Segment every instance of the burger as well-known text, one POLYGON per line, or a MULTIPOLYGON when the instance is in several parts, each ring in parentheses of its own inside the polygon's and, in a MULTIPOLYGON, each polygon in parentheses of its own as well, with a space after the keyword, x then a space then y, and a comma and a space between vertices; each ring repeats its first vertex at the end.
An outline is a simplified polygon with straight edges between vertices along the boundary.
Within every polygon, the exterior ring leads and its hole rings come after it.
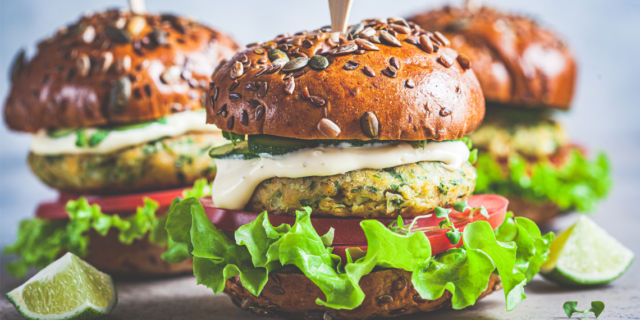
POLYGON ((476 177, 473 161, 465 136, 479 126, 484 114, 484 100, 479 82, 468 65, 449 44, 448 38, 438 32, 428 32, 410 22, 399 18, 365 20, 349 28, 347 34, 332 34, 328 28, 281 35, 270 41, 253 44, 226 62, 214 73, 207 100, 207 121, 219 127, 230 142, 209 151, 219 169, 212 185, 212 197, 176 200, 169 210, 166 227, 170 241, 166 259, 177 262, 192 258, 195 279, 217 293, 226 292, 237 306, 261 315, 282 314, 293 318, 317 319, 391 317, 446 308, 461 309, 474 304, 481 298, 503 286, 509 311, 524 298, 523 286, 533 277, 546 257, 553 234, 542 235, 535 224, 525 218, 513 218, 506 211, 508 201, 499 195, 472 195, 476 177))
POLYGON ((199 178, 213 179, 217 170, 207 153, 209 148, 225 141, 216 126, 206 126, 202 100, 209 85, 208 80, 220 60, 231 57, 238 47, 228 36, 190 20, 173 15, 135 14, 129 11, 111 10, 84 16, 74 23, 59 30, 54 36, 39 43, 37 53, 29 60, 22 50, 16 57, 11 70, 11 89, 4 108, 5 122, 10 129, 34 134, 27 162, 34 174, 44 183, 60 192, 59 199, 41 203, 34 219, 21 222, 17 241, 4 250, 19 257, 7 266, 13 275, 22 275, 32 266, 42 268, 67 251, 83 256, 97 267, 108 272, 153 275, 190 271, 190 264, 172 265, 159 258, 166 247, 163 212, 175 197, 199 178))
POLYGON ((592 160, 587 157, 585 149, 570 141, 560 124, 554 119, 555 115, 569 109, 574 92, 577 68, 573 55, 564 42, 529 18, 501 12, 487 7, 475 8, 446 7, 431 11, 408 18, 425 28, 440 30, 451 40, 451 46, 472 63, 471 67, 475 72, 481 84, 487 104, 487 112, 482 126, 470 136, 473 143, 481 152, 476 168, 478 174, 476 190, 482 192, 494 192, 508 197, 511 209, 518 215, 527 217, 539 223, 544 223, 560 213, 572 210, 591 211, 598 201, 606 196, 611 184, 609 163, 605 154, 599 154, 592 160))

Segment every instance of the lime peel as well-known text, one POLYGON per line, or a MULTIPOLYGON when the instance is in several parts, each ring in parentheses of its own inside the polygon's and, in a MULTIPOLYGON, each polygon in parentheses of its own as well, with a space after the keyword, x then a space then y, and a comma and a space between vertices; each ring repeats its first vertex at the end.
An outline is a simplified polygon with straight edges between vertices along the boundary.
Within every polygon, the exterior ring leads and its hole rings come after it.
POLYGON ((625 247, 590 219, 582 215, 575 224, 558 235, 551 245, 549 259, 541 268, 542 275, 553 281, 563 284, 578 286, 600 285, 613 281, 622 275, 631 264, 634 258, 633 252, 625 247))
POLYGON ((19 287, 7 293, 7 298, 26 319, 89 319, 106 315, 112 310, 118 300, 114 284, 110 276, 99 271, 81 259, 71 253, 67 253, 63 256, 39 272, 19 287))

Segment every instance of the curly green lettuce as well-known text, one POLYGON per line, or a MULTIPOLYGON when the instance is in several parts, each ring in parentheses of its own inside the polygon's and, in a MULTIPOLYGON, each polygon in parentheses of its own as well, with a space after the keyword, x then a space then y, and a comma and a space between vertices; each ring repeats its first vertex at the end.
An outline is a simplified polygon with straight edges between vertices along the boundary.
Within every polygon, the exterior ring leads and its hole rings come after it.
POLYGON ((270 223, 267 212, 263 212, 252 222, 237 229, 232 237, 217 229, 207 217, 201 203, 194 198, 174 202, 168 213, 166 227, 169 238, 169 248, 165 255, 166 260, 180 261, 193 256, 194 274, 199 284, 209 287, 216 294, 223 291, 227 279, 238 275, 243 287, 258 297, 267 282, 269 273, 279 271, 285 266, 294 266, 319 288, 324 294, 324 299, 317 299, 316 304, 335 309, 354 309, 364 301, 364 293, 359 285, 359 280, 377 268, 396 268, 411 272, 413 285, 423 299, 436 299, 442 296, 445 290, 452 294, 452 308, 461 309, 474 304, 480 295, 487 288, 490 275, 497 271, 503 283, 507 310, 512 310, 524 297, 523 287, 538 271, 541 263, 546 260, 549 246, 554 236, 552 232, 543 236, 533 222, 524 218, 513 218, 510 214, 496 231, 485 221, 472 222, 464 228, 463 247, 432 256, 430 242, 423 232, 398 233, 376 220, 363 220, 360 225, 367 239, 368 248, 364 256, 354 261, 348 254, 346 263, 332 253, 330 242, 331 235, 320 236, 311 225, 310 208, 297 212, 294 225, 283 224, 275 227, 270 223))
POLYGON ((612 184, 609 159, 603 153, 599 153, 593 161, 588 160, 579 151, 573 151, 564 165, 557 167, 547 162, 539 162, 531 165, 521 156, 513 155, 509 158, 506 168, 486 153, 479 156, 476 165, 477 177, 475 191, 481 193, 494 193, 506 196, 516 196, 537 202, 551 202, 564 210, 590 211, 594 209, 597 202, 608 194, 612 184))
MULTIPOLYGON (((156 212, 158 205, 155 201, 145 198, 142 206, 137 208, 136 213, 126 217, 122 217, 116 214, 104 214, 98 205, 92 205, 83 197, 67 202, 65 209, 69 216, 69 220, 63 219, 49 220, 37 218, 24 220, 20 223, 16 242, 4 248, 3 253, 7 255, 15 255, 16 259, 6 264, 6 268, 10 274, 16 277, 23 277, 31 267, 41 269, 53 262, 58 257, 65 252, 71 252, 81 257, 86 256, 89 243, 89 232, 92 230, 105 237, 112 230, 117 232, 119 242, 126 244, 130 244, 135 240, 147 238, 151 243, 164 246, 168 243, 167 234, 164 227, 166 216, 157 216, 156 212)), ((206 179, 196 181, 193 188, 182 193, 186 197, 201 197, 210 193, 210 187, 206 179)))

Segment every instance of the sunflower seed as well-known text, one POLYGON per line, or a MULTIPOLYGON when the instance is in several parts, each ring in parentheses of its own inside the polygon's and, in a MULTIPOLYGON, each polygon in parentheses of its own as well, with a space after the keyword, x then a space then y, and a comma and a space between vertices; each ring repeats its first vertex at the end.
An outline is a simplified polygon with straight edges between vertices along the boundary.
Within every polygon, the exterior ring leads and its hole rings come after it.
POLYGON ((232 116, 227 119, 227 128, 228 130, 232 130, 234 126, 234 124, 235 116, 232 116))
POLYGON ((233 80, 229 88, 229 91, 233 91, 239 86, 239 82, 237 80, 233 80))
POLYGON ((282 69, 283 72, 290 72, 298 70, 303 68, 308 64, 309 60, 308 58, 304 57, 299 57, 292 60, 291 60, 285 64, 284 65, 282 69))
POLYGON ((87 26, 89 27, 85 28, 83 32, 81 37, 84 42, 87 43, 92 43, 95 38, 95 28, 92 26, 87 26))
POLYGON ((402 34, 409 34, 411 33, 411 29, 408 27, 402 25, 396 24, 391 24, 390 27, 395 31, 402 34))
POLYGON ((448 68, 452 66, 454 61, 454 59, 448 55, 443 53, 442 53, 438 59, 439 62, 443 65, 448 68))
POLYGON ((219 88, 217 87, 215 87, 213 93, 212 98, 212 102, 215 102, 217 100, 219 93, 219 88))
POLYGON ((413 35, 408 37, 403 40, 404 41, 411 44, 415 45, 419 45, 418 41, 416 36, 413 35))
POLYGON ((388 77, 393 78, 395 78, 397 74, 397 70, 394 67, 390 66, 381 71, 381 73, 388 77))
POLYGON ((389 60, 389 64, 396 69, 400 69, 400 65, 397 59, 398 58, 392 57, 389 60))
POLYGON ((172 66, 164 70, 160 77, 163 83, 168 84, 174 84, 178 83, 179 79, 180 79, 181 69, 179 66, 172 66))
POLYGON ((363 69, 362 68, 364 74, 370 77, 375 77, 376 75, 373 69, 367 66, 364 66, 363 69))
POLYGON ((78 70, 78 74, 82 77, 84 77, 88 75, 90 68, 90 61, 89 57, 85 54, 80 54, 76 61, 76 67, 78 70))
POLYGON ((450 115, 451 114, 451 110, 445 107, 443 107, 440 111, 440 113, 439 111, 440 116, 445 117, 450 115))
POLYGON ((463 54, 459 54, 456 59, 464 71, 470 68, 471 66, 471 62, 468 57, 463 54))
POLYGON ((362 37, 368 37, 375 36, 376 34, 376 30, 370 27, 367 27, 363 29, 358 35, 362 37))
MULTIPOLYGON (((279 58, 275 60, 272 60, 272 64, 273 66, 277 66, 281 67, 290 61, 288 57, 284 57, 286 58, 279 58)), ((272 73, 274 72, 269 72, 272 73)))
POLYGON ((113 26, 109 25, 107 25, 104 29, 105 34, 113 41, 117 43, 129 43, 131 39, 131 36, 126 30, 117 28, 113 26))
POLYGON ((356 35, 364 29, 364 25, 361 23, 359 23, 352 26, 351 27, 348 32, 352 35, 356 35))
POLYGON ((258 121, 262 119, 264 117, 265 113, 265 106, 263 105, 261 105, 256 108, 254 116, 255 120, 258 121))
POLYGON ((133 36, 135 36, 142 32, 142 31, 146 26, 146 19, 142 16, 135 16, 130 19, 128 24, 127 27, 128 32, 133 36))
POLYGON ((404 18, 398 17, 392 17, 387 20, 388 23, 391 24, 402 25, 406 27, 410 27, 410 26, 404 18))
POLYGON ((289 95, 293 94, 295 87, 295 82, 293 77, 290 77, 289 79, 285 81, 285 84, 284 89, 285 93, 289 94, 289 95))
POLYGON ((414 88, 415 86, 415 84, 413 80, 411 79, 407 79, 405 82, 405 86, 408 88, 414 88))
POLYGON ((420 48, 424 51, 428 53, 430 53, 434 52, 434 47, 432 42, 430 38, 426 35, 421 35, 420 37, 419 35, 419 40, 420 48))
POLYGON ((348 71, 353 70, 357 68, 358 68, 359 64, 357 61, 356 61, 351 60, 347 61, 343 67, 343 69, 348 71))
POLYGON ((354 43, 350 43, 343 46, 336 48, 333 54, 338 55, 342 55, 352 53, 358 50, 358 45, 357 45, 354 43))
POLYGON ((309 65, 312 69, 317 70, 322 70, 328 67, 329 66, 329 62, 327 58, 321 55, 316 55, 312 56, 309 62, 309 65))
POLYGON ((118 71, 119 72, 128 72, 131 68, 131 60, 130 56, 126 55, 123 58, 117 61, 116 62, 116 68, 118 71))
POLYGON ((385 30, 380 30, 380 35, 381 39, 385 41, 388 44, 393 46, 400 47, 402 46, 402 44, 397 38, 387 31, 385 30))
POLYGON ((269 89, 269 85, 268 82, 264 81, 266 82, 262 82, 258 89, 258 91, 257 96, 261 98, 265 97, 267 94, 269 89))
POLYGON ((269 59, 265 56, 262 57, 257 60, 258 65, 259 64, 265 64, 268 60, 269 59))
POLYGON ((235 61, 235 62, 230 71, 230 75, 231 79, 236 79, 240 77, 244 74, 244 68, 243 64, 239 61, 235 61))
POLYGON ((399 291, 404 289, 407 285, 407 280, 404 278, 401 277, 392 282, 392 289, 395 291, 399 291))
POLYGON ((22 48, 15 56, 12 62, 10 69, 10 78, 13 82, 22 71, 27 62, 26 59, 26 51, 22 48))
POLYGON ((229 92, 229 98, 231 101, 235 101, 241 99, 242 97, 242 95, 238 93, 231 92, 230 94, 229 92))
POLYGON ((243 110, 240 119, 240 123, 245 126, 248 125, 249 121, 249 119, 248 112, 245 110, 243 110))
POLYGON ((217 115, 221 115, 224 118, 226 118, 228 114, 227 105, 228 104, 223 104, 223 105, 216 113, 217 115))
POLYGON ((323 118, 318 122, 317 127, 318 131, 322 134, 327 137, 334 138, 336 137, 340 134, 341 130, 339 126, 337 124, 330 120, 326 118, 323 118))
POLYGON ((309 98, 308 98, 311 103, 318 107, 322 107, 325 106, 326 102, 326 100, 318 96, 309 96, 309 98))
POLYGON ((128 103, 131 96, 132 87, 131 82, 128 76, 121 76, 114 84, 110 91, 108 107, 110 111, 119 112, 125 109, 128 103))
POLYGON ((258 77, 265 73, 269 68, 270 67, 264 66, 262 67, 260 67, 260 68, 256 73, 254 76, 254 77, 258 77))
POLYGON ((361 38, 359 38, 355 40, 355 42, 360 48, 371 51, 378 51, 379 49, 376 45, 369 41, 361 38))
POLYGON ((373 112, 369 111, 364 113, 360 119, 360 123, 362 131, 365 135, 371 138, 376 138, 379 134, 379 123, 377 118, 373 112))
POLYGON ((435 30, 434 35, 438 41, 439 42, 444 46, 449 46, 450 44, 450 40, 449 42, 448 38, 438 31, 436 31, 435 30))

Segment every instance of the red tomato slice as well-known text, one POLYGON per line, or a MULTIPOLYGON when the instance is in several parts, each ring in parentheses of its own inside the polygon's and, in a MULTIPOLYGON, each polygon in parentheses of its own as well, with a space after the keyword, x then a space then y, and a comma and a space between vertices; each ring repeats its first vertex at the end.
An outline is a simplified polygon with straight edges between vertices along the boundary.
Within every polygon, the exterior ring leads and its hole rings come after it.
MULTIPOLYGON (((345 248, 356 247, 366 250, 367 243, 364 233, 359 225, 362 219, 358 218, 312 217, 311 221, 318 234, 322 235, 331 228, 335 229, 333 246, 336 253, 344 258, 345 248)), ((470 209, 463 213, 452 210, 449 216, 459 231, 463 231, 465 226, 473 221, 484 220, 489 222, 491 226, 495 229, 504 221, 508 203, 507 199, 498 195, 474 195, 467 199, 468 206, 476 208, 483 206, 487 209, 488 219, 477 212, 470 216, 470 209)), ((227 210, 214 207, 212 200, 208 197, 200 199, 208 216, 217 228, 229 232, 233 232, 239 227, 256 219, 259 213, 236 210, 227 210)), ((455 245, 451 244, 446 236, 446 230, 441 230, 437 228, 440 221, 445 220, 432 215, 417 220, 414 225, 418 228, 433 228, 425 233, 429 239, 433 254, 441 253, 451 248, 462 246, 462 241, 455 245)), ((283 215, 270 215, 269 219, 272 225, 276 226, 284 223, 293 224, 296 217, 283 215)), ((388 226, 397 219, 376 219, 388 226)), ((409 224, 413 219, 404 219, 405 225, 409 224)))
MULTIPOLYGON (((108 213, 119 214, 125 216, 134 213, 138 207, 143 206, 143 202, 144 198, 149 198, 159 203, 158 213, 164 213, 169 207, 172 201, 177 197, 181 197, 184 188, 179 189, 174 189, 142 193, 119 195, 107 195, 101 196, 93 195, 83 195, 85 196, 90 204, 95 204, 99 205, 104 213, 108 213)), ((65 209, 66 204, 70 200, 74 200, 82 196, 80 195, 61 193, 56 201, 48 201, 40 203, 36 210, 36 216, 43 219, 67 219, 68 215, 65 209)))

